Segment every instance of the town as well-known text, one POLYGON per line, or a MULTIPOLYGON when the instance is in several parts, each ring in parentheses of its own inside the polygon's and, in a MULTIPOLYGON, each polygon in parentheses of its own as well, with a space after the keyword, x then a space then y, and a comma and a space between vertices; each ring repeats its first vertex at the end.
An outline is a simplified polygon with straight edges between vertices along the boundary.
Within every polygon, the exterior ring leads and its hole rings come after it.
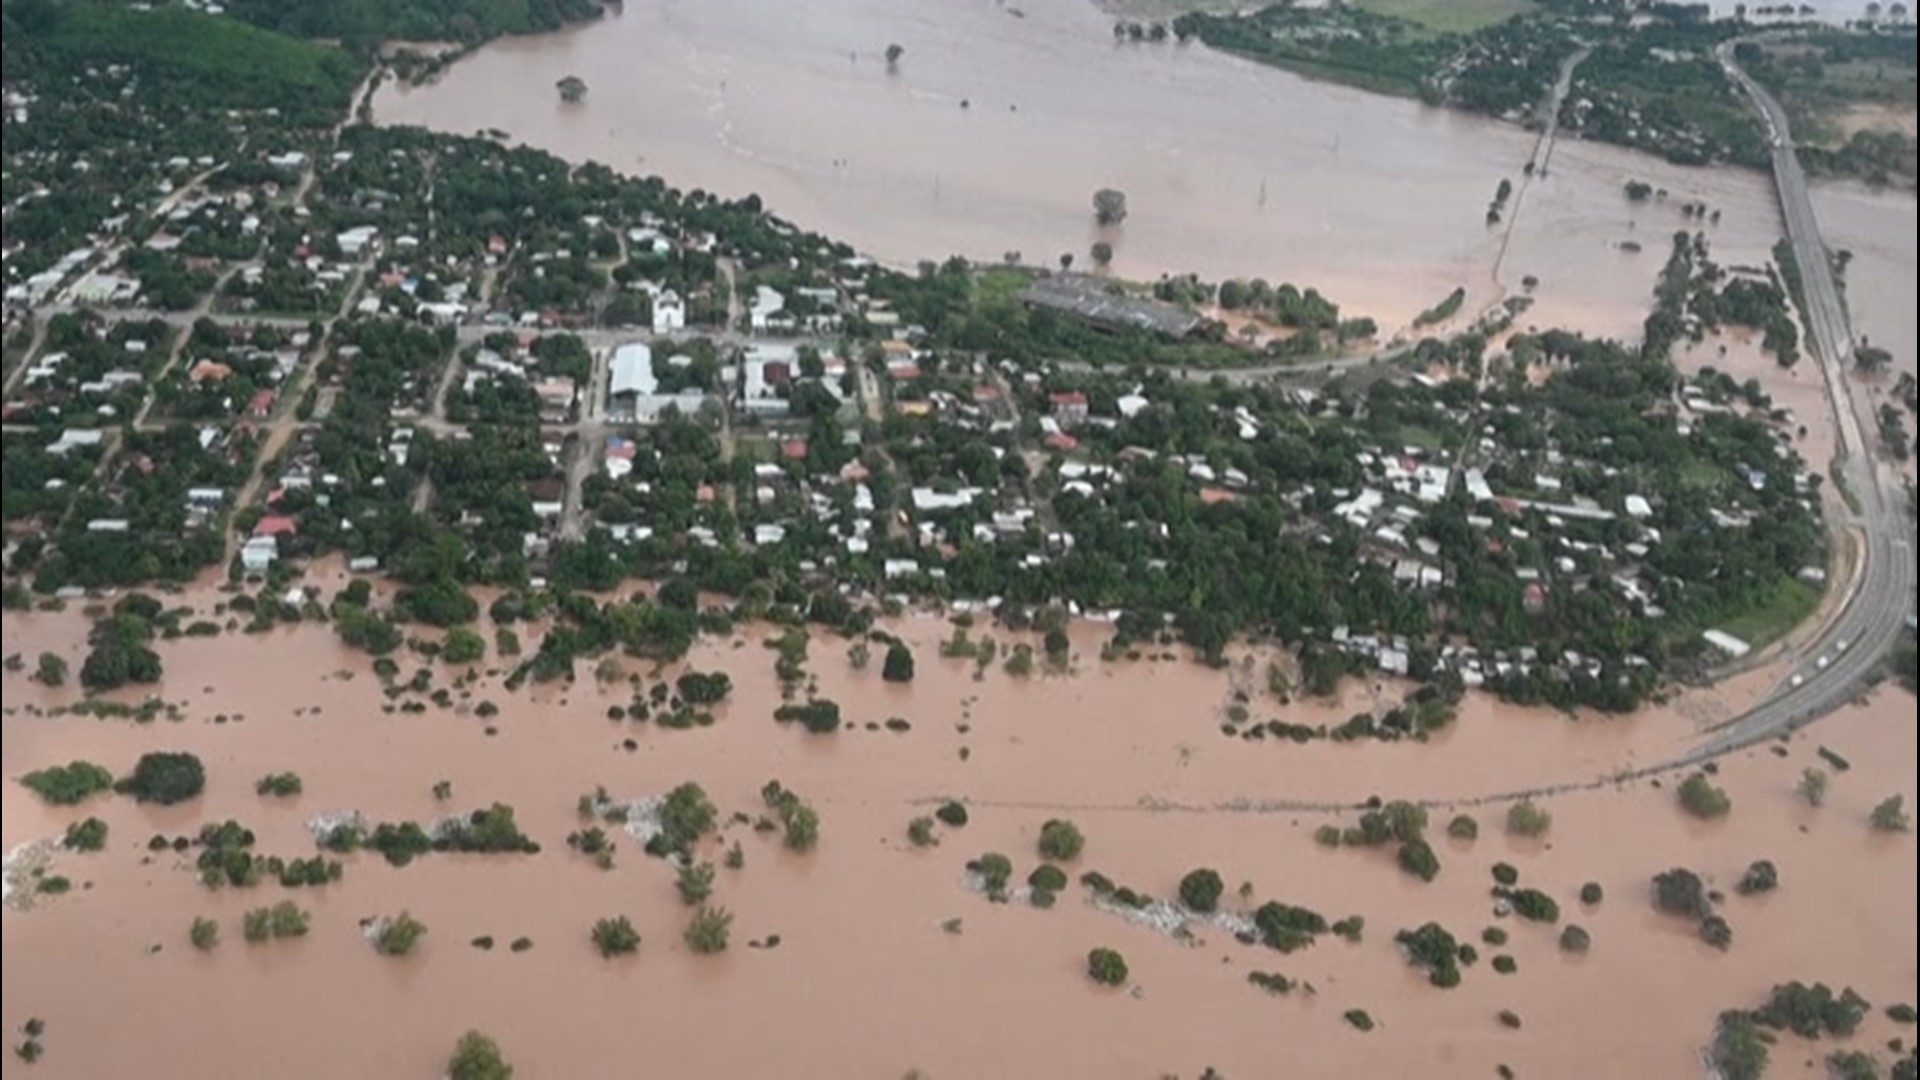
POLYGON ((1828 574, 1816 472, 1795 451, 1796 419, 1727 377, 1680 378, 1663 358, 1562 333, 1515 333, 1512 305, 1450 340, 1432 336, 1376 362, 1268 361, 1185 310, 1092 276, 951 263, 900 273, 766 216, 753 202, 727 204, 477 140, 348 125, 333 142, 216 163, 170 160, 149 207, 117 206, 69 253, 34 274, 25 249, 8 260, 11 340, 23 343, 5 402, 8 603, 191 580, 210 570, 278 596, 312 560, 336 555, 355 571, 397 573, 425 541, 454 537, 462 553, 445 585, 610 590, 635 579, 683 578, 722 596, 771 579, 878 608, 930 603, 965 611, 1061 609, 1113 624, 1121 641, 1178 636, 1212 659, 1242 631, 1294 644, 1331 678, 1366 671, 1490 687, 1519 701, 1631 709, 1668 679, 1742 658, 1810 612, 1828 574), (1218 356, 1225 348, 1271 378, 1204 380, 1139 356, 1218 356))

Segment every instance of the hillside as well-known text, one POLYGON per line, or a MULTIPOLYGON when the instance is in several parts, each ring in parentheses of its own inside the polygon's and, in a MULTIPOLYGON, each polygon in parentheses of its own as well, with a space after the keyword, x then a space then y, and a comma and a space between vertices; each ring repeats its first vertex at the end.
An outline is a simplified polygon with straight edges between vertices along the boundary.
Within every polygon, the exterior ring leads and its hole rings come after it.
POLYGON ((336 39, 350 45, 365 45, 389 40, 476 42, 506 35, 551 31, 601 16, 600 0, 231 0, 229 13, 260 26, 300 37, 336 39))

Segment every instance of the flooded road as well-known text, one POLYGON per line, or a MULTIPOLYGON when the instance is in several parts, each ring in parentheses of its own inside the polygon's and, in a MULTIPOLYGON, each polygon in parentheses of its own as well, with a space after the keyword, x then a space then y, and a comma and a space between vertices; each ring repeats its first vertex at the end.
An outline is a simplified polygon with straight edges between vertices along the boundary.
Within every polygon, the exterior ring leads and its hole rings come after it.
MULTIPOLYGON (((1682 816, 1668 780, 1547 799, 1556 822, 1545 844, 1508 840, 1488 807, 1476 845, 1435 840, 1446 869, 1431 886, 1396 871, 1389 853, 1321 850, 1312 830, 1352 815, 1236 811, 1249 803, 1473 795, 1493 788, 1583 781, 1665 757, 1714 714, 1651 713, 1628 721, 1579 721, 1472 702, 1454 729, 1427 745, 1245 743, 1219 734, 1229 681, 1186 662, 1099 666, 1084 635, 1080 674, 1025 683, 934 659, 944 624, 922 619, 904 627, 922 659, 911 689, 849 669, 843 643, 816 636, 810 668, 854 725, 827 738, 776 725, 772 657, 753 636, 702 644, 693 665, 730 671, 738 688, 714 728, 677 733, 605 718, 632 690, 581 683, 512 696, 484 677, 467 703, 497 702, 496 737, 475 716, 386 714, 377 682, 321 628, 166 644, 166 700, 186 703, 182 723, 7 716, 0 839, 8 850, 96 813, 114 828, 106 854, 56 856, 75 893, 4 918, 5 1027, 44 1018, 48 1056, 31 1075, 67 1079, 125 1075, 434 1077, 460 1031, 488 1030, 529 1077, 620 1075, 634 1063, 693 1080, 748 1080, 781 1061, 785 1076, 894 1079, 917 1067, 933 1078, 1192 1076, 1208 1064, 1231 1077, 1486 1077, 1502 1062, 1527 1075, 1688 1077, 1718 1009, 1756 1001, 1773 983, 1795 977, 1853 984, 1878 1005, 1915 997, 1916 852, 1911 838, 1871 834, 1864 815, 1886 793, 1914 794, 1912 697, 1886 694, 1792 742, 1785 759, 1759 749, 1725 764, 1734 815, 1709 827, 1682 816), (1089 838, 1077 865, 1164 897, 1196 866, 1216 867, 1234 891, 1367 918, 1367 938, 1281 957, 1206 929, 1194 949, 1086 906, 1076 886, 1052 912, 989 904, 960 885, 966 860, 1004 851, 1024 881, 1044 819, 1071 816, 1089 838), (708 859, 739 839, 746 868, 721 872, 715 900, 737 915, 733 951, 715 960, 689 956, 671 872, 624 838, 612 872, 565 850, 577 796, 602 783, 618 797, 659 793, 689 778, 704 784, 723 812, 759 813, 759 786, 776 777, 820 808, 823 841, 804 858, 739 825, 701 852, 708 859), (168 854, 146 864, 145 838, 233 816, 258 831, 262 853, 308 855, 307 816, 337 809, 420 821, 500 800, 546 849, 537 857, 429 857, 398 871, 363 853, 326 891, 206 891, 168 854), (1510 860, 1595 937, 1585 960, 1561 955, 1548 928, 1512 926, 1517 976, 1474 968, 1458 991, 1431 989, 1395 953, 1392 933, 1437 919, 1467 941, 1490 923, 1488 867, 1510 860), (123 771, 147 749, 192 750, 207 761, 205 799, 162 812, 112 798, 54 811, 11 781, 28 770, 81 757, 123 771), (1726 904, 1738 940, 1722 955, 1647 906, 1648 878, 1686 864, 1726 885, 1762 856, 1779 862, 1785 884, 1775 896, 1726 904), (237 930, 242 911, 291 896, 314 915, 314 933, 296 944, 245 946, 237 930), (376 957, 359 937, 358 920, 406 909, 431 928, 423 948, 402 962, 376 957), (973 823, 924 852, 906 843, 906 822, 946 795, 973 800, 973 823), (1854 762, 1818 812, 1795 801, 1792 784, 1823 743, 1854 762), (604 963, 585 940, 594 919, 629 914, 645 939, 637 960, 604 963), (1083 976, 1086 951, 1102 945, 1126 953, 1139 994, 1096 991, 1083 976), (289 768, 303 775, 305 794, 287 804, 257 799, 253 780, 289 768), (1316 994, 1271 998, 1244 982, 1252 969, 1312 982, 1316 994), (187 924, 202 914, 223 921, 223 944, 206 956, 187 947, 187 924), (1573 896, 1588 879, 1605 886, 1606 904, 1584 910, 1573 896), (1366 1008, 1381 1030, 1361 1036, 1339 1018, 1366 1008), (910 720, 911 732, 868 731, 891 716, 910 720), (1524 1016, 1520 1032, 1495 1022, 1502 1008, 1524 1016), (455 793, 443 807, 430 792, 443 779, 455 793), (535 948, 515 955, 504 944, 524 934, 535 948)), ((84 622, 74 615, 6 617, 8 649, 80 652, 84 622)), ((1338 704, 1255 703, 1255 717, 1332 723, 1375 703, 1373 688, 1352 684, 1338 704)), ((8 674, 4 700, 16 709, 44 692, 8 674)), ((1859 1039, 1868 1048, 1896 1034, 1876 1013, 1859 1039)), ((1763 683, 1733 687, 1729 707, 1763 683)))

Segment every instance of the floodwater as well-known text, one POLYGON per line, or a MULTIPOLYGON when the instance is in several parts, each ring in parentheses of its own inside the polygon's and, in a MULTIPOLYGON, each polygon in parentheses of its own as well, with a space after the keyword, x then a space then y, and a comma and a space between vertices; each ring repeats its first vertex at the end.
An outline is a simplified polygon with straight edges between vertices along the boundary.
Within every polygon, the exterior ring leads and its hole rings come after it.
POLYGON ((759 193, 777 213, 899 265, 955 254, 992 262, 1011 250, 1040 265, 1108 238, 1116 250, 1114 273, 1139 280, 1186 271, 1311 284, 1353 313, 1374 316, 1391 336, 1458 285, 1469 289, 1463 322, 1535 277, 1542 281, 1531 323, 1635 338, 1682 201, 1703 201, 1724 214, 1712 231, 1768 248, 1780 222, 1764 175, 1732 169, 1687 169, 1611 147, 1561 140, 1547 178, 1522 184, 1537 139, 1519 127, 1306 79, 1195 46, 1114 44, 1104 15, 1082 0, 1036 0, 1017 9, 999 3, 871 0, 752 7, 641 0, 597 27, 490 45, 426 88, 384 87, 375 104, 379 120, 465 133, 493 127, 555 152, 734 196, 759 193), (1128 192, 1132 216, 1104 234, 1091 222, 1090 192, 1109 185, 1128 192), (1523 187, 1505 227, 1486 226, 1484 211, 1503 177, 1523 187), (1626 179, 1641 179, 1672 192, 1668 205, 1631 206, 1621 194, 1626 179), (571 73, 590 84, 585 105, 563 106, 550 88, 571 73), (895 41, 907 51, 891 73, 882 54, 895 41))
POLYGON ((1853 254, 1843 277, 1847 302, 1856 335, 1892 352, 1895 372, 1916 372, 1916 309, 1914 301, 1916 265, 1920 265, 1916 236, 1916 200, 1912 193, 1873 190, 1860 186, 1827 184, 1813 189, 1816 210, 1828 247, 1853 254))
POLYGON ((801 5, 726 5, 640 0, 603 24, 560 35, 491 44, 426 88, 383 88, 374 105, 379 120, 463 133, 494 127, 572 159, 590 159, 733 196, 757 193, 780 215, 899 265, 956 254, 994 262, 1011 250, 1040 265, 1101 239, 1090 210, 1093 191, 1112 186, 1128 193, 1131 217, 1111 234, 1117 275, 1146 280, 1165 272, 1291 280, 1395 328, 1463 284, 1483 291, 1498 241, 1482 218, 1502 174, 1517 176, 1535 141, 1519 128, 1304 79, 1198 47, 1115 45, 1108 18, 1083 0, 1031 0, 1016 6, 981 0, 839 0, 801 5), (590 84, 585 105, 563 107, 552 86, 570 73, 590 84), (906 50, 891 74, 883 54, 890 42, 906 50))
MULTIPOLYGON (((905 689, 849 669, 841 642, 816 638, 810 668, 858 727, 826 738, 775 725, 772 656, 754 640, 703 643, 693 664, 731 671, 738 689, 714 728, 679 733, 607 721, 604 709, 627 698, 583 683, 509 696, 488 678, 473 693, 502 705, 495 738, 473 716, 383 714, 377 682, 322 629, 166 644, 166 699, 187 705, 181 724, 10 715, 0 729, 7 777, 79 757, 122 770, 147 749, 191 749, 208 763, 205 799, 164 812, 113 799, 56 812, 10 781, 0 793, 0 841, 8 850, 96 813, 114 828, 107 854, 57 857, 76 892, 3 918, 4 1027, 45 1019, 47 1056, 32 1076, 434 1076, 460 1031, 492 1032, 526 1076, 668 1075, 703 1080, 788 1076, 893 1080, 914 1067, 937 1079, 1194 1075, 1209 1064, 1231 1077, 1487 1077, 1502 1062, 1529 1076, 1690 1077, 1715 1015, 1791 977, 1853 984, 1878 1005, 1915 998, 1916 863, 1912 838, 1871 835, 1866 810, 1891 791, 1914 797, 1913 699, 1885 694, 1793 741, 1785 759, 1757 750, 1725 764, 1734 815, 1713 827, 1693 823, 1648 782, 1549 798, 1556 825, 1543 845, 1506 840, 1489 808, 1477 845, 1436 842, 1447 869, 1425 887, 1397 871, 1386 853, 1324 852, 1310 838, 1326 813, 1244 811, 1260 803, 1356 802, 1370 795, 1453 798, 1602 778, 1673 754, 1719 713, 1686 709, 1580 722, 1475 701, 1453 730, 1428 745, 1245 744, 1217 731, 1229 679, 1186 663, 1098 664, 1088 630, 1079 675, 1021 683, 934 659, 943 624, 922 618, 902 627, 921 655, 919 681, 905 689), (1363 945, 1328 940, 1293 957, 1242 947, 1213 930, 1193 949, 1086 907, 1074 889, 1053 912, 990 905, 961 888, 963 863, 991 850, 1010 854, 1024 879, 1040 823, 1072 816, 1090 839, 1078 866, 1166 897, 1188 869, 1210 865, 1255 895, 1368 919, 1363 945), (145 865, 145 837, 233 816, 256 829, 264 852, 305 855, 307 815, 356 807, 379 819, 438 817, 430 787, 451 780, 457 809, 506 800, 546 851, 528 859, 430 857, 402 871, 358 855, 341 884, 320 892, 206 892, 170 857, 145 865), (670 872, 623 839, 617 869, 604 873, 564 848, 576 796, 604 783, 617 797, 657 793, 691 778, 726 811, 758 812, 758 788, 776 777, 820 807, 822 845, 803 858, 739 827, 746 869, 722 872, 715 899, 737 915, 733 951, 709 961, 687 955, 670 872), (1470 941, 1490 922, 1487 869, 1499 859, 1513 862, 1596 939, 1585 960, 1561 956, 1548 929, 1512 926, 1520 974, 1501 978, 1481 963, 1458 991, 1430 989, 1397 956, 1390 935, 1435 919, 1470 941), (1724 887, 1762 856, 1781 865, 1781 892, 1725 905, 1737 943, 1723 956, 1649 909, 1647 879, 1672 865, 1692 866, 1724 887), (236 929, 241 911, 291 895, 314 913, 313 935, 295 944, 244 946, 236 929), (403 909, 431 927, 421 951, 401 962, 373 956, 356 923, 403 909), (905 822, 949 794, 973 800, 974 822, 924 853, 906 845, 905 822), (1852 758, 1824 810, 1801 807, 1791 790, 1818 743, 1852 758), (637 960, 603 963, 585 940, 593 920, 627 913, 646 939, 637 960), (1096 991, 1083 976, 1088 949, 1123 950, 1139 994, 1096 991), (255 798, 252 781, 285 768, 301 773, 307 793, 286 805, 255 798), (1244 982, 1253 969, 1312 982, 1316 995, 1271 999, 1244 982), (207 956, 185 943, 196 915, 220 917, 226 940, 207 956), (1339 1019, 1348 1008, 1368 1009, 1381 1029, 1362 1036, 1339 1019), (1587 879, 1607 888, 1603 907, 1583 910, 1573 896, 1587 879), (864 729, 895 715, 913 724, 906 735, 864 729), (1496 1022, 1502 1008, 1522 1014, 1520 1032, 1496 1022), (536 948, 516 956, 504 944, 524 934, 536 948), (484 933, 500 942, 490 954, 466 944, 484 933), (745 947, 775 934, 779 949, 745 947)), ((75 613, 5 618, 8 651, 81 653, 84 621, 75 613)), ((1353 683, 1337 706, 1254 705, 1255 716, 1330 723, 1372 704, 1375 688, 1353 683)), ((8 674, 6 703, 62 700, 8 674)), ((1869 1048, 1896 1034, 1876 1013, 1859 1040, 1869 1048)), ((1764 686, 1764 672, 1730 690, 1735 705, 1764 686)))

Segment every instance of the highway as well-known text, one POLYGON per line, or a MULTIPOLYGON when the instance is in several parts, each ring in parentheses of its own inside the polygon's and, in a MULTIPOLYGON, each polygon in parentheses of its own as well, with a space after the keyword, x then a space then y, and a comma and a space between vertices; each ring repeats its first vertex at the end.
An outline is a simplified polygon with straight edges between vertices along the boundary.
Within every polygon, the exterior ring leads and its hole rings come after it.
POLYGON ((1854 534, 1860 541, 1864 567, 1852 582, 1834 585, 1850 589, 1841 609, 1817 639, 1801 650, 1795 675, 1771 697, 1739 719, 1715 731, 1692 757, 1703 760, 1772 738, 1823 717, 1854 699, 1904 633, 1914 602, 1915 576, 1914 536, 1901 484, 1879 464, 1871 404, 1863 393, 1856 397, 1850 377, 1854 343, 1847 312, 1841 301, 1784 108, 1738 66, 1730 44, 1720 48, 1720 60, 1727 73, 1755 103, 1771 142, 1773 171, 1784 225, 1802 278, 1807 340, 1828 384, 1837 435, 1836 471, 1855 498, 1835 531, 1854 534))

